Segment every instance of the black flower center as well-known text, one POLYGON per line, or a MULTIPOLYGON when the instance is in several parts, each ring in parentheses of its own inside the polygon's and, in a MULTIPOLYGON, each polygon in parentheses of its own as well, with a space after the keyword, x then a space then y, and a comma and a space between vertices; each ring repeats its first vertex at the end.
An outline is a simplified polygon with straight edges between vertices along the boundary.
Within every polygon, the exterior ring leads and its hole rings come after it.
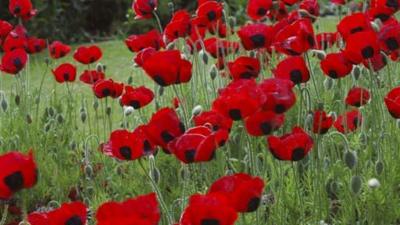
POLYGON ((257 11, 257 15, 262 16, 264 16, 267 12, 268 11, 264 8, 259 8, 257 11))
POLYGON ((298 161, 304 158, 305 154, 305 152, 303 148, 299 147, 295 149, 294 149, 292 153, 292 160, 294 161, 298 161))
POLYGON ((207 13, 207 17, 209 21, 214 21, 215 20, 217 16, 215 11, 211 11, 207 13))
POLYGON ((394 51, 392 50, 396 50, 400 47, 398 42, 397 42, 396 38, 392 37, 388 38, 385 42, 385 43, 389 50, 394 51))
POLYGON ((15 172, 5 177, 4 180, 5 185, 13 192, 15 192, 23 188, 24 181, 23 176, 23 174, 19 171, 17 172, 15 172))
POLYGON ((257 210, 260 204, 261 200, 261 199, 257 197, 253 197, 255 198, 250 199, 249 204, 248 202, 247 212, 253 212, 257 210))
POLYGON ((124 146, 119 149, 120 153, 124 158, 125 159, 130 160, 132 156, 131 155, 131 148, 127 146, 124 146))
POLYGON ((63 76, 64 80, 67 81, 69 80, 69 73, 64 73, 63 76))
POLYGON ((131 106, 135 109, 139 109, 140 108, 140 104, 139 101, 135 100, 131 101, 130 102, 130 106, 131 106))
POLYGON ((266 135, 270 134, 272 130, 272 128, 271 124, 267 122, 264 122, 260 124, 260 128, 263 134, 266 135))
POLYGON ((65 225, 83 225, 83 224, 79 216, 74 216, 72 217, 65 222, 65 225))
POLYGON ((328 72, 328 76, 335 79, 336 78, 338 78, 338 75, 336 71, 334 70, 329 70, 328 72))
POLYGON ((290 73, 290 77, 291 81, 292 81, 296 84, 301 83, 302 79, 302 74, 300 70, 292 70, 290 73))
POLYGON ((164 80, 161 75, 155 75, 157 76, 153 76, 155 77, 153 78, 155 82, 161 86, 166 86, 166 84, 164 80))
POLYGON ((265 43, 265 36, 261 34, 257 34, 252 36, 251 35, 250 39, 253 43, 253 45, 257 48, 259 48, 264 47, 265 43))
POLYGON ((275 112, 279 114, 284 113, 286 109, 286 107, 285 106, 281 104, 277 104, 275 107, 275 112))
POLYGON ((23 65, 22 64, 22 60, 21 62, 20 58, 15 58, 13 61, 14 66, 18 69, 21 69, 23 65))
POLYGON ((200 224, 203 225, 220 225, 220 222, 216 219, 203 219, 200 224))
POLYGON ((164 131, 161 133, 161 137, 165 143, 168 143, 174 139, 174 135, 173 137, 168 131, 164 131))
POLYGON ((364 59, 368 59, 373 57, 374 53, 374 49, 370 46, 366 46, 368 47, 363 48, 361 52, 364 59))
POLYGON ((185 158, 189 163, 194 162, 195 158, 196 151, 195 149, 192 149, 185 151, 185 158))
POLYGON ((110 96, 111 93, 110 89, 106 88, 102 90, 103 97, 104 96, 110 96))
POLYGON ((236 120, 241 120, 242 118, 241 111, 238 109, 231 109, 229 112, 229 117, 230 115, 231 119, 236 120))

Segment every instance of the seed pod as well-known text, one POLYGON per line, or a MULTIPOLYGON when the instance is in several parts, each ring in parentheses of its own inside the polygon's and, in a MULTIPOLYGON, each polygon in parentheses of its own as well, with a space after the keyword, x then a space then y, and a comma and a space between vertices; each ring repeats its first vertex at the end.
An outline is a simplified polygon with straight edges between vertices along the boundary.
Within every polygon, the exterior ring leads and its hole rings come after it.
POLYGON ((20 96, 17 94, 15 97, 15 103, 18 107, 20 104, 20 96))
POLYGON ((377 175, 381 175, 384 169, 384 163, 380 160, 378 160, 375 164, 375 171, 377 175))
POLYGON ((6 112, 8 108, 8 104, 6 99, 4 98, 6 97, 3 97, 1 102, 1 106, 3 111, 6 112))
POLYGON ((109 117, 111 115, 112 111, 111 107, 109 105, 106 109, 106 113, 109 117))
POLYGON ((87 113, 84 111, 83 110, 80 114, 80 116, 82 123, 86 123, 85 122, 87 118, 87 113))
POLYGON ((360 176, 359 176, 356 175, 351 178, 351 190, 353 193, 354 194, 359 194, 359 193, 361 189, 362 184, 362 180, 360 176))
POLYGON ((218 72, 216 67, 215 66, 214 64, 211 68, 209 74, 210 72, 210 76, 213 81, 216 77, 218 72))
POLYGON ((357 164, 357 160, 358 158, 356 152, 352 151, 346 151, 344 155, 344 159, 346 166, 350 168, 351 169, 353 169, 357 164))
POLYGON ((374 178, 373 178, 369 180, 368 181, 367 183, 370 188, 373 189, 380 187, 380 183, 378 179, 374 178))
POLYGON ((334 80, 330 78, 326 78, 323 83, 323 84, 325 88, 325 89, 330 90, 332 89, 334 84, 334 80))
POLYGON ((192 116, 196 116, 200 114, 201 113, 203 109, 201 105, 196 105, 192 110, 192 116))
POLYGON ((26 118, 26 122, 29 124, 33 123, 32 122, 32 118, 29 113, 28 115, 27 113, 26 118))

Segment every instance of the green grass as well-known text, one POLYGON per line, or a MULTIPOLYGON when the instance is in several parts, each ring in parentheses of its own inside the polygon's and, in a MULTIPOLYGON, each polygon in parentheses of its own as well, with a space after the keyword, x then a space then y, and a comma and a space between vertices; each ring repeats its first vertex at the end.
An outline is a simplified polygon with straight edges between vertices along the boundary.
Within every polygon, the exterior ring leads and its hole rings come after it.
MULTIPOLYGON (((156 166, 160 172, 158 186, 176 222, 189 196, 197 192, 204 193, 213 181, 229 172, 228 163, 241 173, 255 170, 255 174, 264 178, 267 184, 264 194, 271 200, 259 209, 257 214, 261 220, 256 221, 256 214, 248 214, 236 224, 317 224, 322 220, 335 224, 400 224, 400 163, 400 133, 395 120, 391 118, 383 104, 383 97, 399 80, 398 76, 400 71, 397 64, 393 63, 379 73, 384 88, 378 88, 365 68, 359 80, 350 77, 334 82, 333 89, 325 90, 323 83, 326 78, 319 69, 319 61, 313 57, 311 62, 316 84, 309 83, 303 87, 295 87, 298 98, 296 106, 287 115, 287 120, 283 128, 276 132, 277 136, 287 132, 295 125, 307 126, 308 107, 315 110, 318 102, 323 102, 326 110, 340 114, 346 111, 343 100, 349 88, 356 84, 369 88, 373 94, 372 101, 361 110, 365 119, 362 127, 354 133, 345 136, 346 141, 332 129, 326 136, 313 136, 316 145, 308 158, 298 163, 279 162, 271 156, 265 143, 265 138, 248 138, 241 122, 235 123, 230 139, 226 146, 217 151, 217 159, 204 164, 184 165, 172 156, 159 152, 155 158, 156 166), (352 168, 348 168, 343 160, 346 149, 357 153, 357 164, 352 168), (352 177, 360 177, 362 181, 360 192, 353 193, 351 186, 352 177), (366 183, 372 177, 379 179, 381 186, 376 189, 369 188, 366 183), (306 104, 305 97, 300 94, 300 89, 307 89, 310 93, 311 106, 306 104), (388 73, 392 73, 395 83, 388 82, 388 73), (383 171, 375 169, 383 162, 383 171), (182 176, 183 171, 189 171, 188 176, 182 176), (248 161, 252 155, 254 160, 248 161)), ((140 113, 136 111, 125 118, 117 100, 96 101, 89 86, 77 82, 69 87, 73 95, 70 96, 66 85, 57 84, 49 70, 62 62, 72 61, 71 55, 64 60, 51 62, 48 69, 45 63, 46 53, 31 57, 29 68, 18 78, 7 75, 0 75, 0 87, 9 109, 0 112, 0 153, 16 149, 25 152, 32 148, 38 163, 40 175, 38 184, 32 189, 23 191, 15 196, 18 206, 26 205, 27 211, 32 211, 41 206, 68 201, 68 194, 71 188, 79 187, 79 198, 95 211, 100 204, 109 200, 121 200, 154 191, 146 176, 149 171, 149 159, 142 159, 143 169, 138 161, 120 162, 103 155, 98 150, 98 146, 107 139, 110 131, 119 128, 124 121, 131 130, 149 119, 154 110, 154 102, 140 113), (109 118, 103 111, 107 104, 113 111, 109 118), (87 113, 87 121, 81 122, 81 108, 87 113), (44 83, 39 102, 37 99, 43 75, 44 83), (18 106, 14 100, 18 94, 20 101, 18 106), (93 103, 100 104, 96 111, 93 107, 93 103), (27 115, 33 120, 28 122, 27 115)), ((196 55, 189 58, 194 64, 192 81, 178 88, 178 95, 183 101, 188 114, 195 105, 201 105, 207 111, 216 91, 211 84, 221 87, 229 81, 219 76, 212 82, 208 74, 212 64, 204 65, 196 55)), ((102 48, 104 56, 100 62, 107 66, 106 75, 116 80, 126 82, 131 75, 135 87, 143 84, 153 89, 153 84, 140 69, 132 66, 132 55, 121 41, 97 43, 102 48)), ((160 106, 170 106, 175 93, 169 86, 160 98, 160 106)), ((319 22, 319 28, 324 31, 334 30, 337 19, 327 19, 319 22)), ((262 77, 270 77, 274 61, 262 72, 262 77)), ((88 67, 78 65, 79 73, 88 67)), ((177 112, 183 116, 182 107, 177 112)), ((164 216, 161 224, 167 224, 164 216)), ((228 60, 235 58, 231 55, 228 60)))

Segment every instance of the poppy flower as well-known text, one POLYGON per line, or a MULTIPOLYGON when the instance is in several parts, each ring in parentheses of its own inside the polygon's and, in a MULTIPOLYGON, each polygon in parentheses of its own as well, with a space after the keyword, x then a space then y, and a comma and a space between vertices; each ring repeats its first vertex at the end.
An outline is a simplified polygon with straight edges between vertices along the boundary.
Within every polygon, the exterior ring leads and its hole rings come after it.
POLYGON ((315 48, 321 50, 325 50, 332 47, 337 43, 339 35, 335 32, 336 33, 331 33, 327 32, 329 33, 321 33, 316 35, 316 44, 315 48))
POLYGON ((274 78, 270 78, 265 80, 259 84, 259 87, 263 93, 266 97, 266 101, 262 105, 263 110, 270 110, 276 113, 281 114, 287 111, 295 104, 296 100, 296 96, 293 91, 294 84, 292 81, 283 79, 274 78))
POLYGON ((237 42, 229 41, 213 37, 205 40, 204 41, 205 50, 215 58, 223 58, 228 55, 234 53, 236 53, 239 49, 239 45, 237 42))
POLYGON ((54 75, 56 80, 58 83, 71 82, 75 81, 77 70, 75 66, 69 63, 64 63, 59 66, 54 70, 52 70, 53 74, 54 75))
POLYGON ((80 75, 80 79, 83 83, 90 84, 95 84, 96 82, 105 78, 105 74, 96 70, 84 70, 84 72, 80 75))
MULTIPOLYGON (((320 13, 320 7, 317 0, 303 0, 299 5, 299 9, 305 10, 306 11, 310 14, 315 17, 318 17, 320 13)), ((312 20, 315 20, 313 17, 312 20)))
POLYGON ((355 13, 345 17, 341 20, 337 26, 337 29, 345 41, 352 34, 365 31, 371 31, 372 27, 368 18, 364 13, 355 13))
POLYGON ((157 198, 155 193, 149 193, 151 194, 137 196, 136 198, 131 198, 126 200, 122 202, 118 202, 112 201, 104 203, 97 209, 96 215, 97 225, 125 225, 129 224, 148 225, 155 225, 159 224, 161 214, 158 203, 157 198))
POLYGON ((154 12, 157 8, 158 4, 158 0, 134 0, 132 6, 133 11, 137 14, 136 15, 135 19, 145 19, 152 18, 153 16, 153 10, 154 12))
POLYGON ((143 34, 134 35, 130 35, 125 41, 126 46, 128 47, 131 52, 138 52, 142 50, 143 49, 150 47, 155 48, 153 49, 158 50, 161 48, 165 47, 161 34, 155 29, 143 34))
POLYGON ((243 46, 246 50, 252 50, 260 48, 265 48, 269 49, 271 45, 274 34, 273 32, 274 30, 272 27, 262 23, 255 23, 257 24, 252 24, 246 25, 241 27, 239 31, 237 32, 243 46))
POLYGON ((364 88, 360 87, 354 87, 350 89, 345 99, 346 106, 347 105, 358 107, 362 106, 366 104, 367 104, 370 99, 370 94, 368 90, 364 88))
POLYGON ((182 59, 180 51, 176 50, 168 50, 166 51, 156 52, 147 58, 144 63, 142 67, 150 78, 154 80, 158 84, 161 86, 167 86, 175 84, 186 83, 190 81, 192 74, 192 65, 190 61, 182 59))
POLYGON ((334 126, 338 131, 342 133, 346 133, 354 131, 362 124, 362 114, 357 110, 354 110, 347 112, 344 114, 339 116, 335 122, 334 121, 334 126))
POLYGON ((291 56, 281 61, 273 71, 274 75, 276 78, 285 79, 291 80, 294 84, 305 83, 310 79, 310 75, 305 61, 303 57, 299 56, 291 56))
POLYGON ((284 114, 276 114, 275 112, 271 111, 259 111, 254 114, 249 116, 245 121, 245 126, 248 133, 253 136, 259 136, 268 135, 272 133, 274 131, 278 129, 283 125, 285 118, 284 114))
POLYGON ((247 14, 250 18, 254 20, 258 20, 262 19, 267 16, 267 12, 272 8, 272 0, 249 0, 247 4, 247 14))
POLYGON ((47 212, 34 212, 28 215, 28 220, 31 225, 37 225, 52 224, 56 225, 60 224, 73 225, 83 225, 87 224, 87 209, 86 205, 80 202, 73 202, 71 203, 66 203, 62 204, 60 208, 47 212))
POLYGON ((224 130, 213 131, 210 127, 206 126, 198 126, 193 128, 188 129, 185 133, 175 139, 168 144, 168 150, 172 153, 181 161, 185 163, 204 162, 212 160, 215 156, 215 152, 219 146, 223 146, 228 138, 228 131, 224 130))
POLYGON ((125 86, 125 91, 123 95, 121 97, 121 101, 122 105, 126 106, 130 106, 134 108, 135 109, 139 109, 149 104, 154 99, 154 95, 153 91, 143 86, 141 86, 136 88, 129 86, 125 86))
POLYGON ((394 25, 387 25, 383 26, 378 34, 378 39, 382 50, 389 54, 392 52, 400 49, 400 35, 399 31, 400 27, 400 24, 396 24, 394 25))
POLYGON ((28 37, 27 32, 24 26, 22 25, 17 25, 5 38, 3 42, 2 47, 5 52, 11 51, 19 48, 24 49, 28 48, 27 47, 27 43, 28 37))
POLYGON ((65 56, 71 51, 71 47, 68 45, 61 43, 63 42, 58 41, 54 41, 50 44, 49 49, 50 55, 53 59, 57 59, 61 58, 65 56))
POLYGON ((135 160, 142 157, 142 156, 149 155, 154 153, 155 147, 153 143, 149 139, 146 134, 143 126, 139 126, 132 132, 125 130, 116 130, 111 133, 109 140, 106 144, 102 146, 102 152, 107 155, 117 158, 121 160, 135 160))
POLYGON ((334 121, 332 117, 327 115, 325 111, 321 110, 318 110, 313 113, 313 124, 312 131, 316 134, 326 134, 332 126, 334 121))
POLYGON ((302 128, 298 127, 294 127, 291 133, 286 134, 280 137, 274 136, 268 136, 267 140, 270 152, 272 153, 274 157, 280 160, 291 161, 298 161, 302 159, 312 150, 313 144, 313 140, 302 128))
POLYGON ((391 8, 392 8, 392 9, 397 11, 399 9, 400 5, 400 1, 398 0, 371 0, 371 7, 384 6, 391 8))
POLYGON ((264 187, 264 182, 261 178, 257 177, 253 177, 247 174, 241 173, 230 175, 222 177, 215 181, 211 186, 208 193, 220 193, 226 195, 234 208, 238 212, 244 213, 247 212, 253 212, 257 210, 261 202, 261 198, 264 187))
POLYGON ((255 58, 243 56, 238 58, 234 61, 228 63, 228 67, 230 72, 231 77, 235 80, 240 79, 246 79, 257 78, 260 72, 261 68, 261 66, 259 60, 255 58))
POLYGON ((13 16, 22 18, 24 20, 28 20, 32 17, 36 15, 36 11, 33 7, 31 0, 10 0, 9 3, 9 10, 10 12, 13 16))
POLYGON ((150 47, 142 50, 137 53, 134 59, 134 63, 135 62, 137 66, 142 67, 145 61, 151 56, 157 52, 154 48, 150 47))
POLYGON ((376 72, 382 70, 386 66, 388 62, 387 63, 387 58, 384 53, 380 52, 378 54, 374 55, 374 57, 370 59, 366 60, 365 60, 362 62, 365 67, 372 70, 376 72))
POLYGON ((27 53, 32 54, 38 53, 40 52, 47 47, 47 44, 45 39, 42 39, 34 37, 31 37, 27 39, 27 45, 26 49, 27 53))
POLYGON ((212 109, 219 112, 223 115, 233 120, 241 120, 246 118, 260 109, 261 105, 265 102, 265 97, 262 92, 257 86, 256 82, 253 80, 245 79, 241 79, 232 82, 225 88, 221 91, 217 99, 213 101, 212 109))
POLYGON ((385 23, 391 19, 393 19, 392 15, 396 12, 392 8, 384 6, 379 6, 377 7, 372 7, 368 9, 367 14, 372 22, 373 21, 377 19, 378 19, 382 22, 385 23))
POLYGON ((0 200, 6 200, 12 197, 13 194, 20 190, 24 188, 26 189, 31 188, 36 184, 38 177, 38 173, 36 164, 34 160, 32 151, 25 155, 16 151, 13 151, 0 155, 0 200))
POLYGON ((92 88, 96 97, 99 98, 103 98, 108 97, 117 98, 122 95, 124 85, 121 83, 114 82, 112 79, 105 80, 107 79, 102 79, 98 81, 92 86, 92 88))
POLYGON ((149 123, 147 124, 145 129, 147 134, 151 141, 157 145, 162 147, 169 154, 168 147, 168 143, 172 141, 176 138, 180 136, 185 132, 185 128, 183 124, 180 120, 175 110, 168 108, 163 108, 154 113, 149 123))
POLYGON ((97 61, 102 57, 102 53, 101 49, 97 46, 95 45, 94 45, 86 47, 84 46, 79 47, 75 52, 73 57, 74 57, 75 60, 83 64, 89 64, 93 63, 97 61))
POLYGON ((375 32, 369 31, 363 32, 358 32, 349 36, 346 43, 346 47, 344 51, 345 57, 354 64, 358 64, 365 60, 370 60, 375 56, 380 53, 380 48, 377 36, 375 32))
POLYGON ((282 1, 278 1, 277 4, 278 4, 277 7, 272 7, 272 9, 271 10, 267 12, 267 16, 273 21, 280 21, 286 19, 288 15, 288 11, 286 6, 284 2, 282 1))
POLYGON ((191 15, 185 10, 179 10, 174 13, 174 14, 171 20, 167 25, 165 28, 164 32, 167 42, 171 42, 180 37, 184 38, 185 37, 190 34, 191 30, 191 15))
POLYGON ((315 37, 313 27, 311 21, 307 19, 299 19, 294 22, 290 24, 279 30, 276 34, 274 38, 273 45, 277 51, 287 55, 299 55, 306 52, 306 51, 315 47, 315 37))
POLYGON ((182 215, 180 221, 180 225, 234 225, 238 217, 237 213, 235 209, 230 203, 228 198, 225 194, 217 192, 219 193, 211 193, 204 195, 197 194, 190 196, 189 203, 182 215))
POLYGON ((301 0, 282 0, 282 2, 289 6, 291 6, 299 2, 301 0))
POLYGON ((0 39, 2 39, 6 37, 13 29, 13 27, 9 22, 2 20, 0 20, 0 39))
POLYGON ((6 52, 3 56, 1 60, 0 69, 2 71, 9 74, 16 74, 20 72, 25 66, 27 62, 28 58, 27 53, 22 49, 16 49, 9 52, 6 52))
POLYGON ((320 63, 320 66, 325 75, 329 76, 330 78, 337 79, 347 76, 351 72, 353 68, 353 64, 349 61, 346 59, 345 55, 341 52, 337 53, 331 53, 327 55, 326 56, 320 63))
POLYGON ((214 23, 209 25, 208 30, 212 35, 216 35, 221 38, 226 38, 229 30, 229 34, 233 35, 234 33, 234 28, 228 28, 227 24, 221 19, 214 23))
POLYGON ((223 13, 223 8, 222 4, 216 1, 209 1, 205 2, 200 5, 199 6, 196 12, 198 18, 205 18, 207 21, 207 25, 209 24, 217 21, 222 17, 223 13))
POLYGON ((345 5, 347 0, 330 0, 331 3, 337 5, 345 5))
POLYGON ((213 131, 223 130, 230 131, 232 126, 233 121, 228 117, 223 116, 222 114, 216 111, 210 110, 212 111, 209 111, 203 112, 193 118, 194 122, 196 126, 203 126, 203 125, 207 126, 211 126, 213 131))
POLYGON ((400 87, 397 87, 393 89, 385 96, 384 102, 385 100, 385 104, 389 112, 393 118, 398 119, 400 118, 400 87))

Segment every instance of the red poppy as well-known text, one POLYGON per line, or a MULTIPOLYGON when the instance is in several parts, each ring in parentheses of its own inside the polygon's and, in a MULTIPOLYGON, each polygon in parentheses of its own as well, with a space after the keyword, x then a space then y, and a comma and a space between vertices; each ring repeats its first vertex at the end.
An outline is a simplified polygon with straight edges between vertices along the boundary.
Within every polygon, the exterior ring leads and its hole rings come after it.
POLYGON ((125 91, 121 98, 121 103, 125 106, 130 106, 134 108, 135 109, 139 109, 146 106, 147 105, 154 99, 154 95, 153 91, 143 86, 138 87, 136 88, 129 86, 125 86, 125 91))
POLYGON ((225 88, 221 91, 218 98, 213 102, 212 108, 220 113, 225 116, 233 120, 241 120, 246 118, 260 109, 261 105, 265 102, 265 97, 262 92, 257 86, 256 82, 253 80, 245 79, 241 79, 232 82, 225 88))
POLYGON ((313 126, 312 131, 317 134, 326 134, 332 126, 334 121, 332 117, 327 115, 325 111, 321 110, 318 110, 313 113, 313 126))
POLYGON ((380 49, 377 36, 375 32, 369 31, 359 32, 351 35, 347 38, 346 47, 344 51, 345 57, 354 64, 358 64, 365 60, 370 60, 375 56, 380 53, 380 49))
POLYGON ((24 26, 22 25, 18 25, 6 36, 2 45, 3 50, 6 52, 14 50, 19 48, 24 49, 28 48, 27 47, 27 43, 28 37, 27 32, 24 26))
POLYGON ((223 22, 222 18, 215 23, 209 25, 208 30, 212 35, 216 35, 221 38, 225 38, 227 36, 228 32, 229 30, 229 32, 231 35, 234 34, 234 28, 230 28, 228 29, 227 24, 223 22))
POLYGON ((13 29, 13 27, 9 22, 2 20, 0 20, 0 39, 2 39, 6 37, 13 29))
POLYGON ((47 224, 56 225, 62 224, 71 225, 83 225, 87 224, 87 209, 86 205, 80 202, 74 202, 70 203, 65 203, 61 205, 61 207, 52 211, 43 213, 35 212, 28 215, 28 220, 31 225, 43 225, 47 224))
POLYGON ((92 88, 96 97, 99 98, 103 98, 108 97, 117 98, 122 95, 124 85, 121 83, 114 82, 112 79, 105 80, 107 79, 103 79, 98 81, 93 85, 93 87, 92 88))
MULTIPOLYGON (((299 5, 299 9, 305 10, 306 11, 311 15, 315 17, 318 17, 320 13, 320 7, 317 0, 303 0, 299 5)), ((316 18, 312 18, 313 22, 315 19, 316 18)))
POLYGON ((243 46, 246 50, 251 50, 261 48, 265 48, 269 49, 271 45, 274 34, 273 32, 274 30, 272 27, 262 23, 255 23, 257 24, 252 24, 246 25, 241 27, 239 31, 237 32, 243 46))
POLYGON ((309 70, 308 69, 305 61, 303 57, 299 56, 291 56, 281 61, 273 71, 275 77, 277 78, 290 80, 295 84, 306 83, 310 78, 309 70))
POLYGON ((345 5, 347 0, 330 0, 330 2, 336 5, 345 5))
POLYGON ((197 17, 202 18, 203 18, 208 22, 206 22, 208 27, 208 24, 218 21, 222 16, 223 14, 223 8, 222 4, 216 1, 208 1, 206 2, 205 2, 200 5, 199 6, 196 13, 197 13, 197 17))
POLYGON ((27 53, 22 49, 18 49, 7 52, 3 55, 3 56, 1 60, 0 69, 2 71, 9 74, 16 74, 20 72, 25 66, 27 62, 28 58, 27 53))
POLYGON ((216 111, 206 111, 208 112, 203 112, 193 118, 194 121, 196 126, 203 126, 203 125, 207 126, 211 126, 213 131, 223 130, 230 131, 232 126, 233 121, 228 117, 223 116, 222 114, 216 111))
POLYGON ((264 80, 262 83, 260 83, 259 87, 262 91, 266 97, 266 101, 264 102, 262 106, 264 110, 271 110, 279 114, 283 113, 287 111, 295 104, 296 100, 296 96, 293 91, 294 83, 289 80, 273 78, 264 80))
POLYGON ((182 59, 180 51, 176 50, 166 50, 168 51, 157 52, 147 58, 142 67, 150 78, 154 80, 158 84, 161 86, 167 86, 175 84, 186 83, 190 81, 192 74, 192 65, 190 61, 182 59))
POLYGON ((174 13, 174 14, 171 20, 167 25, 164 31, 164 34, 166 38, 167 42, 171 42, 180 37, 185 37, 190 34, 191 30, 191 15, 185 10, 179 10, 174 13))
POLYGON ((370 94, 368 90, 364 88, 360 87, 354 87, 350 89, 345 100, 345 103, 348 105, 358 107, 362 106, 366 104, 367 104, 370 99, 370 94))
POLYGON ((130 224, 145 225, 155 225, 159 224, 160 219, 161 215, 155 192, 150 194, 138 196, 135 198, 131 198, 121 202, 110 201, 103 204, 97 209, 96 215, 97 225, 126 225, 130 224))
POLYGON ((394 51, 396 51, 400 49, 400 35, 399 31, 400 27, 400 24, 395 24, 393 25, 387 25, 383 26, 378 34, 378 37, 380 44, 382 50, 389 54, 394 51))
POLYGON ((272 0, 249 0, 247 4, 247 14, 250 18, 254 20, 258 20, 262 19, 266 16, 268 11, 272 8, 272 0))
POLYGON ((362 124, 362 115, 358 110, 354 110, 352 111, 347 112, 343 115, 340 115, 334 123, 334 127, 340 132, 342 133, 346 133, 354 131, 362 124))
POLYGON ((370 59, 366 60, 365 60, 362 62, 365 67, 369 69, 371 69, 376 72, 382 70, 386 66, 388 62, 387 63, 387 58, 384 53, 380 52, 378 54, 374 55, 374 57, 370 59))
POLYGON ((311 21, 307 19, 299 19, 294 22, 286 26, 278 32, 275 36, 273 45, 277 51, 289 55, 299 55, 315 47, 315 39, 313 27, 311 21))
POLYGON ((180 221, 180 225, 234 225, 238 217, 237 213, 235 209, 230 203, 229 199, 222 193, 210 193, 205 195, 196 194, 191 196, 189 200, 189 204, 182 214, 180 221))
POLYGON ((215 156, 215 152, 219 146, 223 146, 228 138, 228 131, 224 130, 213 131, 212 129, 207 126, 198 126, 193 128, 189 129, 183 134, 172 141, 168 145, 168 150, 172 153, 181 161, 185 163, 204 162, 212 160, 215 156))
POLYGON ((80 76, 80 80, 83 82, 87 84, 93 84, 100 80, 104 79, 105 78, 105 74, 96 70, 84 70, 84 71, 80 76))
POLYGON ((61 58, 65 56, 71 51, 71 47, 68 45, 61 43, 63 42, 58 41, 54 41, 50 44, 49 48, 50 56, 55 59, 57 59, 61 58))
POLYGON ((287 5, 291 6, 299 2, 301 0, 282 0, 282 2, 283 2, 287 5))
POLYGON ((325 50, 332 47, 337 43, 339 35, 335 32, 336 33, 321 33, 316 35, 316 44, 315 48, 321 50, 325 50))
POLYGON ((294 127, 291 133, 286 134, 280 137, 274 136, 270 136, 267 138, 269 149, 273 156, 280 160, 293 161, 298 161, 302 159, 312 150, 313 144, 313 140, 302 128, 298 127, 294 127))
POLYGON ((40 52, 47 47, 47 44, 45 39, 42 39, 34 37, 31 37, 27 39, 27 45, 26 49, 27 53, 32 54, 38 53, 40 52))
POLYGON ((337 53, 331 53, 326 56, 320 63, 321 68, 325 75, 329 76, 331 78, 336 79, 341 78, 347 76, 351 72, 353 68, 353 64, 349 61, 346 59, 345 55, 341 52, 337 53))
POLYGON ((272 133, 274 131, 278 129, 283 125, 285 118, 284 114, 276 114, 275 112, 271 111, 259 111, 254 114, 249 116, 245 121, 245 123, 246 129, 249 134, 253 136, 259 136, 268 135, 272 133))
POLYGON ((154 48, 150 47, 142 50, 137 53, 134 59, 134 63, 135 62, 137 66, 142 67, 144 63, 149 57, 153 55, 157 52, 154 48))
POLYGON ((213 183, 210 188, 208 193, 219 193, 223 194, 227 196, 231 204, 237 212, 245 213, 246 212, 253 212, 257 210, 261 202, 262 193, 264 188, 264 182, 261 178, 257 177, 253 177, 247 174, 241 173, 237 173, 239 174, 230 175, 220 178, 213 183))
POLYGON ((52 70, 53 75, 54 75, 56 80, 58 83, 71 82, 75 81, 77 70, 75 66, 69 63, 64 63, 59 66, 54 70, 52 70))
POLYGON ((390 20, 391 19, 393 19, 392 15, 396 12, 392 8, 384 6, 379 6, 377 7, 372 7, 368 9, 367 14, 368 15, 370 20, 373 21, 376 19, 378 19, 382 22, 384 23, 390 20))
POLYGON ((107 143, 102 146, 102 152, 107 155, 123 160, 135 160, 147 155, 153 154, 155 149, 153 144, 146 135, 144 126, 139 126, 132 132, 125 130, 116 130, 112 132, 107 143))
POLYGON ((179 107, 181 103, 180 104, 180 99, 178 97, 174 97, 172 100, 172 104, 175 109, 179 108, 179 107))
POLYGON ((93 63, 97 61, 102 57, 102 53, 101 49, 97 46, 95 45, 94 45, 86 47, 84 46, 79 47, 75 52, 73 57, 74 57, 75 60, 83 64, 89 64, 93 63))
POLYGON ((132 8, 136 14, 136 15, 135 19, 145 19, 152 18, 153 16, 153 10, 154 12, 157 8, 158 4, 158 0, 134 0, 132 6, 132 8))
POLYGON ((400 1, 398 0, 371 0, 371 7, 385 6, 397 11, 399 9, 400 5, 400 1))
POLYGON ((213 37, 205 40, 204 41, 205 50, 215 58, 223 58, 228 55, 234 53, 236 53, 239 49, 239 43, 217 38, 213 37))
POLYGON ((235 80, 240 79, 246 79, 257 78, 260 72, 261 68, 261 66, 259 60, 255 58, 243 56, 238 58, 233 62, 229 62, 228 65, 231 77, 235 80))
POLYGON ((33 7, 31 0, 10 0, 9 3, 9 10, 10 12, 13 16, 22 18, 24 20, 28 20, 32 17, 36 15, 36 11, 33 7))
POLYGON ((154 113, 149 123, 147 124, 145 129, 147 134, 152 142, 161 147, 168 153, 168 143, 172 141, 176 138, 180 136, 185 132, 185 128, 183 124, 180 120, 175 110, 168 108, 163 108, 154 113))
POLYGON ((165 47, 161 34, 155 29, 143 34, 134 35, 130 35, 125 41, 126 46, 128 47, 131 52, 138 52, 146 48, 151 47, 157 50, 161 48, 165 47))
POLYGON ((372 29, 370 22, 367 16, 363 13, 355 13, 345 17, 341 20, 337 26, 338 31, 345 40, 352 34, 365 31, 371 31, 372 29))
POLYGON ((392 116, 393 118, 398 119, 400 118, 400 87, 397 87, 393 89, 385 96, 385 104, 389 112, 392 116))
POLYGON ((28 189, 33 187, 36 183, 38 178, 38 173, 36 164, 34 160, 32 151, 25 155, 16 151, 13 151, 0 155, 0 200, 6 200, 10 198, 15 192, 19 191, 24 188, 28 189))
POLYGON ((268 17, 273 21, 280 21, 288 17, 288 12, 285 3, 283 1, 279 1, 278 3, 277 1, 277 8, 273 7, 272 8, 271 10, 267 12, 268 17))

